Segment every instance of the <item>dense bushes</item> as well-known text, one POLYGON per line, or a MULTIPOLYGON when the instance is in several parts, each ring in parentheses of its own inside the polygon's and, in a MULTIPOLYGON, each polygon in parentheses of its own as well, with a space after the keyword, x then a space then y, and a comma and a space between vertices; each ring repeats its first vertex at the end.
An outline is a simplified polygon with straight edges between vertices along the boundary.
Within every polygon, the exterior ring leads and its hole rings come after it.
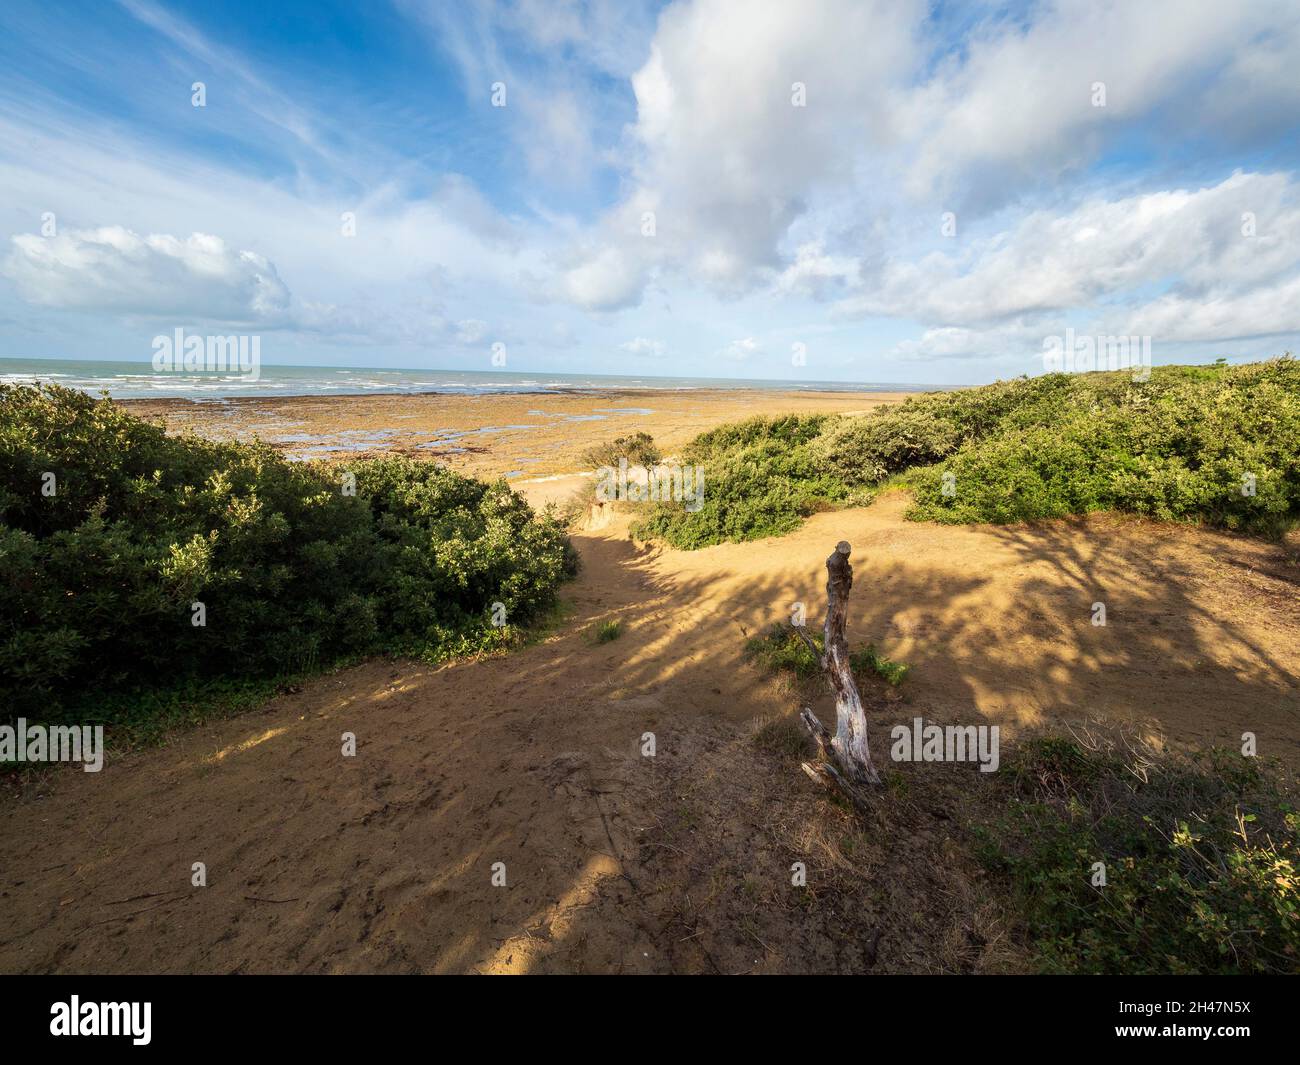
POLYGON ((1290 358, 1238 367, 1157 368, 1147 384, 1132 383, 1123 373, 1064 379, 1074 386, 1051 402, 1029 403, 1003 421, 1000 429, 915 477, 917 503, 911 517, 951 522, 1024 520, 1097 510, 1125 510, 1165 520, 1194 519, 1268 534, 1281 531, 1300 514, 1300 364, 1290 358), (941 473, 950 472, 956 493, 944 497, 941 473))
POLYGON ((1300 971, 1300 819, 1276 783, 1253 760, 1231 751, 1213 750, 1192 758, 1122 749, 1112 741, 1086 747, 1072 739, 1052 738, 1025 742, 1007 767, 1004 815, 980 832, 982 858, 1011 885, 1041 968, 1053 972, 1108 973, 1228 973, 1300 971))
POLYGON ((1167 520, 1198 520, 1272 536, 1300 519, 1300 363, 1287 357, 1244 366, 1154 367, 1147 382, 1136 382, 1129 372, 1047 375, 910 399, 902 405, 855 417, 756 419, 697 437, 688 454, 706 468, 705 503, 697 515, 671 504, 659 506, 637 531, 688 548, 785 532, 819 509, 867 498, 876 486, 896 478, 915 492, 909 518, 947 522, 1007 522, 1119 509, 1167 520))
POLYGON ((826 427, 827 417, 815 415, 751 419, 741 423, 723 426, 699 436, 683 453, 682 463, 701 466, 705 471, 702 507, 694 514, 680 503, 658 504, 633 531, 639 537, 665 539, 679 547, 694 548, 725 541, 743 541, 784 533, 796 528, 805 516, 855 497, 851 488, 820 462, 809 446, 826 427))
POLYGON ((951 454, 962 440, 962 429, 954 420, 944 417, 931 405, 908 403, 889 417, 854 417, 837 420, 814 445, 813 452, 847 483, 873 485, 910 466, 933 463, 951 454))
POLYGON ((572 550, 556 522, 538 516, 502 483, 487 485, 434 465, 387 457, 332 467, 286 462, 267 447, 173 438, 113 406, 70 389, 0 387, 0 695, 8 714, 47 717, 127 689, 177 683, 188 678, 274 675, 307 669, 345 655, 387 648, 437 656, 497 646, 552 602, 557 584, 574 569, 572 550), (492 625, 492 603, 504 604, 507 626, 492 625))

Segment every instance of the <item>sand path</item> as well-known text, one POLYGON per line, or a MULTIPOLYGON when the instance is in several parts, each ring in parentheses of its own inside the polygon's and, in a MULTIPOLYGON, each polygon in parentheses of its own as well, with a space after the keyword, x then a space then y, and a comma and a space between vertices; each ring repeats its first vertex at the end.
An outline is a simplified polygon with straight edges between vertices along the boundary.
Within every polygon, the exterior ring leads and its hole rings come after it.
MULTIPOLYGON (((618 520, 577 537, 585 569, 565 593, 573 612, 547 639, 504 658, 437 668, 378 660, 312 682, 254 714, 189 731, 165 747, 111 760, 100 775, 59 770, 36 793, 8 801, 0 836, 0 971, 361 971, 404 972, 819 970, 860 967, 829 927, 764 910, 745 934, 710 924, 694 910, 743 893, 728 869, 644 846, 647 832, 696 817, 688 805, 741 762, 747 795, 707 811, 707 828, 741 848, 757 868, 789 861, 767 853, 752 811, 790 803, 813 786, 750 759, 752 722, 791 709, 787 684, 762 676, 740 657, 744 638, 806 600, 812 618, 822 609, 823 559, 839 538, 854 544, 855 584, 850 635, 913 665, 905 702, 873 712, 877 760, 888 725, 915 715, 1026 728, 1099 714, 1162 732, 1174 743, 1239 743, 1243 730, 1257 733, 1260 751, 1300 767, 1300 608, 1295 567, 1281 549, 1228 535, 1108 517, 1013 528, 952 528, 903 522, 904 499, 892 495, 863 510, 818 515, 784 538, 686 553, 634 546, 618 520), (589 627, 610 617, 623 620, 624 636, 597 646, 589 627), (190 888, 191 866, 206 862, 208 887, 190 888), (342 732, 357 734, 358 756, 341 757, 342 732), (1107 626, 1091 624, 1095 601, 1107 603, 1107 626), (645 732, 658 740, 654 760, 639 753, 645 732), (505 863, 506 887, 491 886, 494 862, 505 863)), ((880 898, 881 968, 925 968, 910 953, 912 899, 880 898)))

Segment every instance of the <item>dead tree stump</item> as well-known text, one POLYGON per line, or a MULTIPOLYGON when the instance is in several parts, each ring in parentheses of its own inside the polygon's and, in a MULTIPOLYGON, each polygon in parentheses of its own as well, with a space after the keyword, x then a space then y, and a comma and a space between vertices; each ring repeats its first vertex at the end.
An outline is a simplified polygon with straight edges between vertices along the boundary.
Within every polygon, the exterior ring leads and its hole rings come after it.
MULTIPOLYGON (((823 763, 817 769, 805 763, 804 768, 815 780, 822 771, 860 807, 865 802, 857 790, 859 786, 880 784, 880 778, 871 761, 867 736, 866 713, 851 670, 847 640, 845 635, 849 595, 852 585, 852 569, 848 561, 851 549, 847 542, 841 541, 826 562, 828 574, 827 588, 828 604, 823 630, 824 650, 819 657, 819 663, 830 684, 836 700, 836 729, 833 738, 809 708, 804 708, 800 717, 823 754, 823 763)), ((815 645, 800 628, 801 635, 816 654, 815 645)))

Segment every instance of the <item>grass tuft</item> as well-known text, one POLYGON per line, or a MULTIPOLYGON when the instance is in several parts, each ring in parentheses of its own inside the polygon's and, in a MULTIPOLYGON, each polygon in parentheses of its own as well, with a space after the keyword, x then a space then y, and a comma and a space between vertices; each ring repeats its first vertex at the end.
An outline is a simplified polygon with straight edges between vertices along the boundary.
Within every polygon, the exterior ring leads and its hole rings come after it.
POLYGON ((618 620, 611 620, 601 623, 597 628, 595 634, 595 643, 600 644, 610 642, 620 637, 622 633, 622 623, 618 620))
MULTIPOLYGON (((819 658, 824 649, 823 638, 820 633, 809 631, 808 635, 816 649, 816 654, 790 625, 774 624, 765 632, 748 640, 745 646, 745 656, 772 672, 788 672, 804 681, 818 675, 820 671, 819 658)), ((910 670, 910 666, 892 661, 879 654, 873 644, 850 653, 850 666, 856 677, 878 676, 894 688, 901 684, 910 670)))

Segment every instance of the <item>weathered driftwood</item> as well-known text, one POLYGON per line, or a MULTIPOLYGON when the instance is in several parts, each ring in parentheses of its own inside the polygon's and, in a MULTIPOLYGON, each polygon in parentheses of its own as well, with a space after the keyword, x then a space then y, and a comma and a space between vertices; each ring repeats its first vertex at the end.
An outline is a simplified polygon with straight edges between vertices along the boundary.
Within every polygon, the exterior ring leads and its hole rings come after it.
POLYGON ((801 767, 810 778, 823 786, 839 790, 844 795, 862 812, 869 812, 870 806, 861 787, 851 784, 838 767, 835 754, 830 746, 831 740, 830 734, 809 708, 803 708, 800 715, 801 720, 818 746, 821 757, 817 763, 802 762, 801 767))
MULTIPOLYGON (((818 656, 820 665, 830 684, 836 699, 836 731, 833 738, 809 708, 804 708, 799 716, 821 752, 822 762, 815 767, 805 763, 803 767, 815 780, 822 774, 847 794, 859 807, 865 803, 857 788, 864 785, 879 785, 880 778, 871 761, 866 730, 866 715, 851 669, 845 632, 849 595, 852 585, 852 569, 849 563, 850 545, 842 540, 827 560, 828 580, 827 584, 828 606, 823 630, 825 651, 818 656)), ((797 630, 816 655, 816 646, 801 628, 797 630)))

